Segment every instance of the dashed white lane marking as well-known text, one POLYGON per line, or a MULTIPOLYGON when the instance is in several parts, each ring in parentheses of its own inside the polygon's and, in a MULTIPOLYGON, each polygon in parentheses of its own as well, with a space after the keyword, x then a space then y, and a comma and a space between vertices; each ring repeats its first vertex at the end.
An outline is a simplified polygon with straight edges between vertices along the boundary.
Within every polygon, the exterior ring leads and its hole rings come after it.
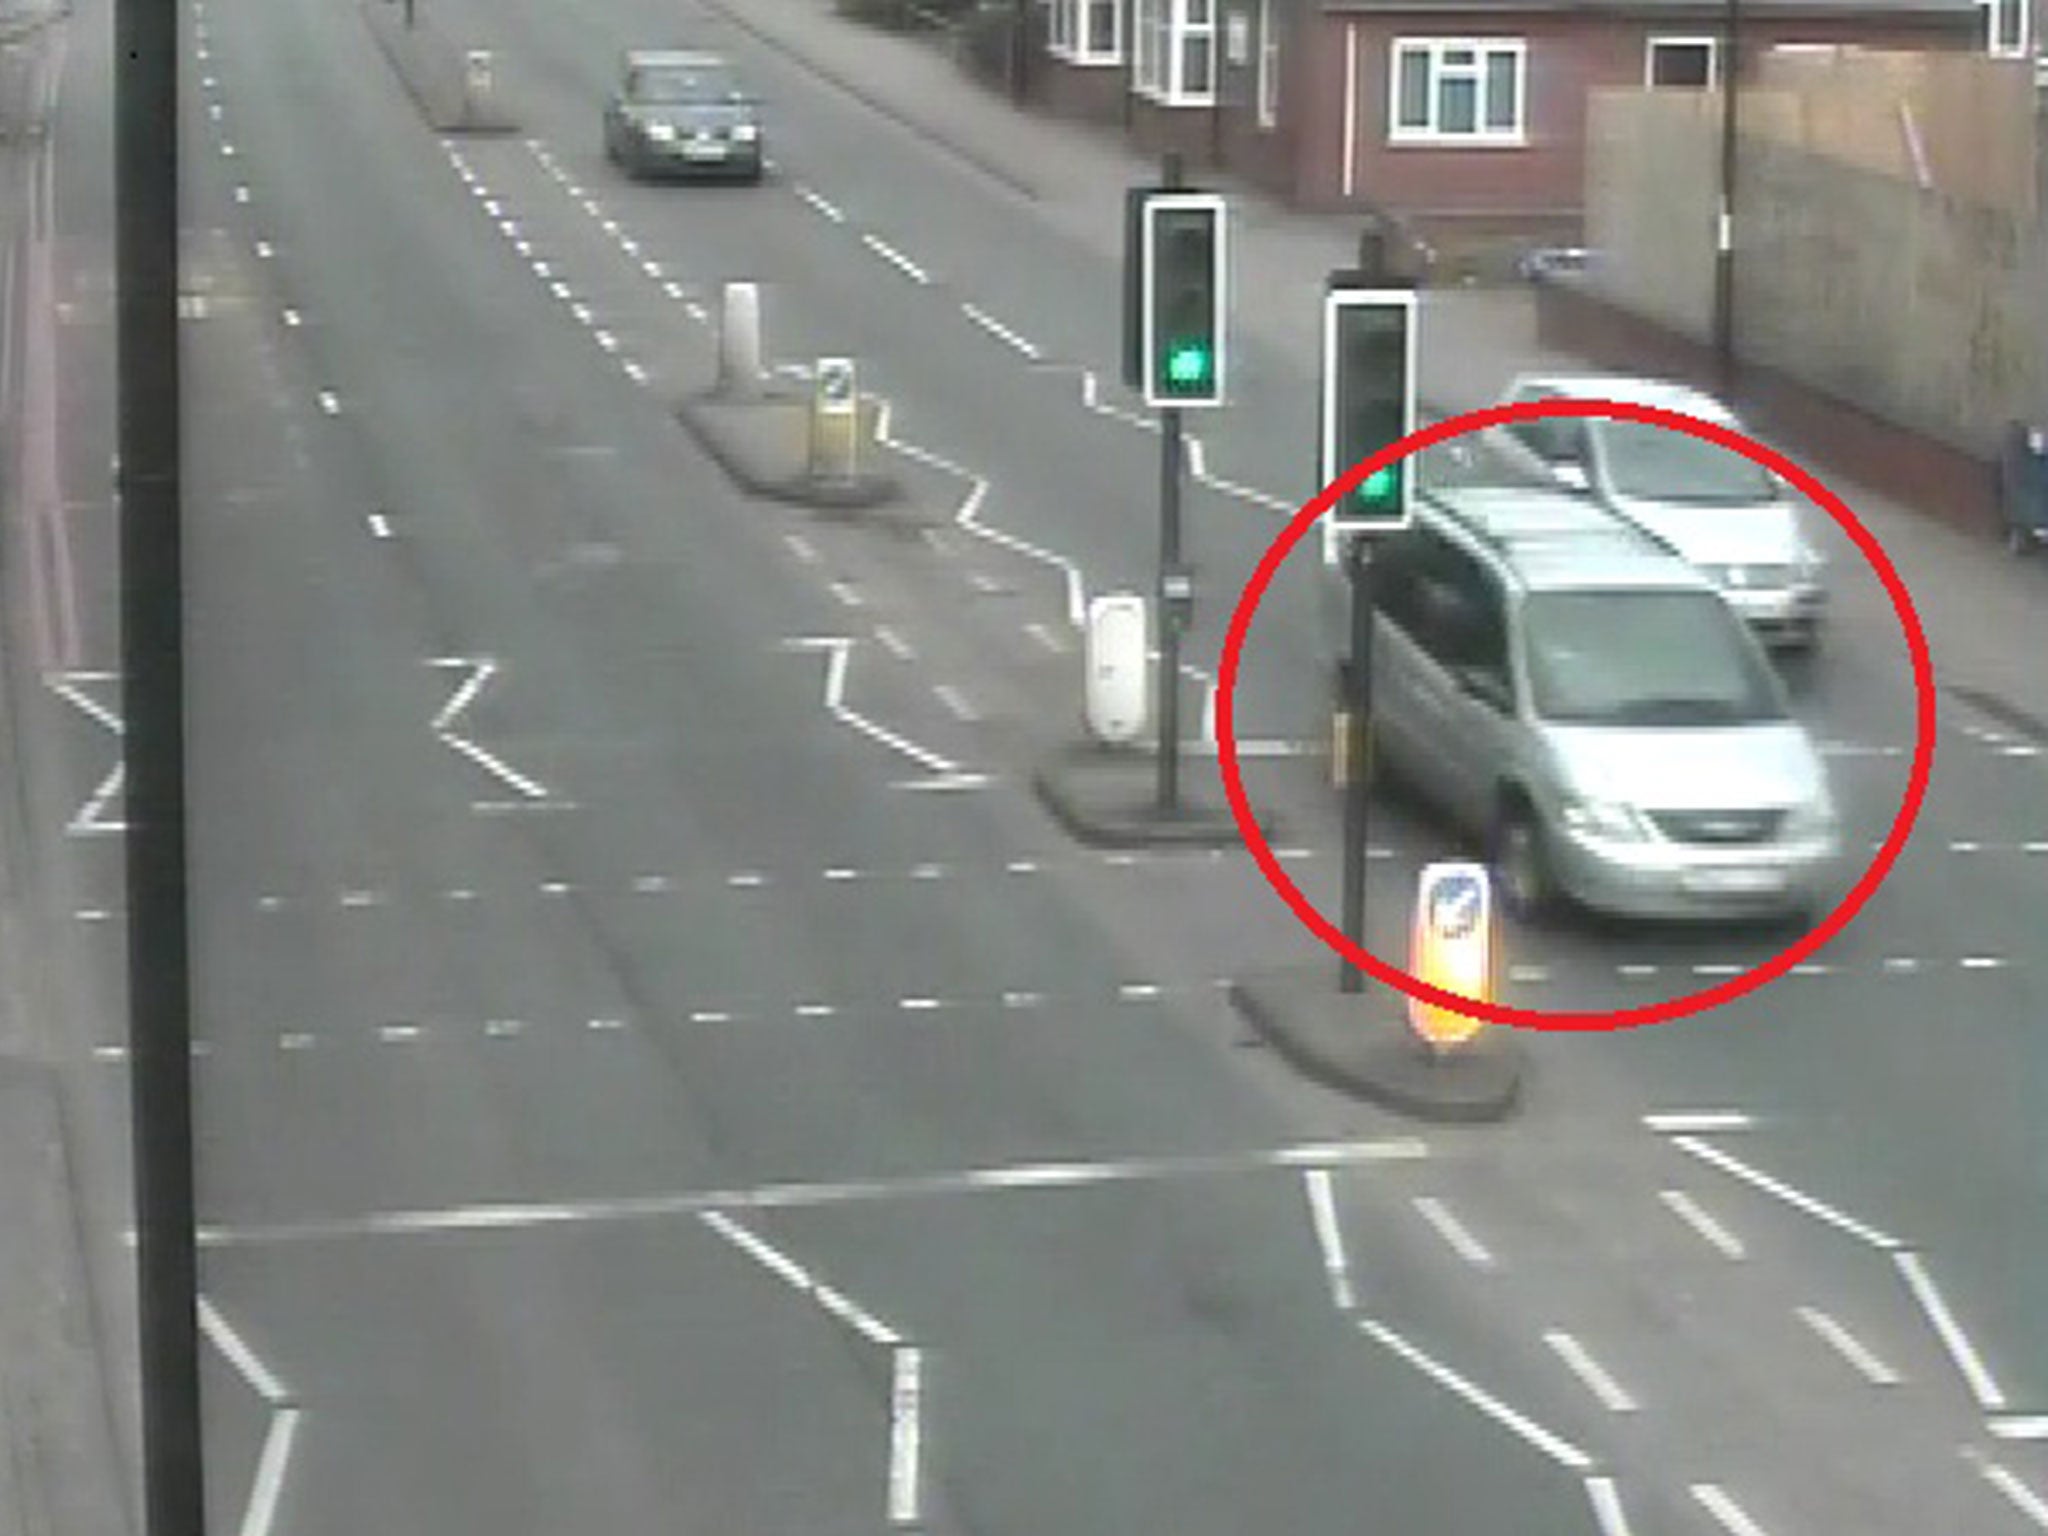
POLYGON ((368 524, 374 536, 379 539, 388 539, 392 537, 391 526, 387 517, 381 513, 369 513, 367 517, 368 524))
POLYGON ((856 587, 844 581, 833 581, 827 585, 835 598, 843 605, 850 608, 860 608, 866 606, 866 600, 856 587))
POLYGON ((315 1036, 306 1032, 286 1032, 279 1036, 279 1048, 286 1051, 301 1051, 311 1049, 315 1044, 315 1036))
POLYGON ((1069 648, 1066 640, 1057 634, 1042 622, 1032 621, 1023 625, 1023 632, 1048 651, 1056 654, 1063 653, 1069 648))
POLYGON ((1121 1001, 1157 1001, 1164 995, 1164 989, 1157 983, 1134 983, 1119 984, 1117 995, 1121 1001))
POLYGON ((888 1489, 889 1518, 898 1526, 915 1526, 919 1518, 922 1376, 922 1352, 914 1347, 901 1347, 894 1351, 891 1402, 891 1452, 888 1489))
POLYGON ((1743 1243, 1711 1217, 1684 1191, 1668 1189, 1659 1192, 1662 1203, 1689 1226, 1703 1239, 1732 1261, 1742 1261, 1747 1254, 1743 1243))
POLYGON ((524 1021, 512 1019, 493 1019, 486 1022, 485 1031, 487 1038, 513 1038, 523 1033, 525 1028, 524 1021))
POLYGON ((233 142, 223 141, 220 146, 221 155, 225 158, 235 158, 238 152, 233 142))
POLYGON ((1030 360, 1037 361, 1041 355, 1039 348, 1012 328, 972 303, 962 302, 961 309, 971 321, 1030 360))
POLYGON ((1610 1477, 1587 1477, 1584 1482, 1601 1536, 1632 1536, 1616 1485, 1610 1477))
POLYGON ((1766 1532, 1745 1512, 1723 1488, 1715 1484, 1701 1483, 1691 1485, 1691 1491, 1698 1502, 1733 1536, 1769 1536, 1766 1532))
POLYGON ((339 414, 340 404, 336 395, 331 390, 321 390, 318 394, 318 402, 322 411, 329 415, 339 414))
POLYGON ((1358 1325, 1362 1331, 1438 1383, 1561 1464, 1575 1471, 1585 1471, 1594 1464, 1586 1452, 1515 1410, 1428 1355, 1382 1323, 1372 1319, 1361 1319, 1358 1325))
POLYGON ((973 723, 981 718, 974 706, 953 686, 944 684, 934 685, 934 693, 956 718, 964 722, 973 723))
POLYGON ((1992 1460, 1971 1448, 1966 1448, 1963 1454, 2010 1503, 2038 1527, 2048 1530, 2048 1503, 2008 1468, 1992 1460))
MULTIPOLYGON (((955 1197, 990 1191, 1091 1187, 1298 1170, 1320 1166, 1361 1166, 1428 1159, 1428 1144, 1410 1137, 1385 1140, 1303 1144, 1232 1154, 1131 1159, 1086 1163, 1012 1165, 889 1179, 828 1183, 794 1183, 560 1204, 500 1203, 396 1210, 269 1226, 201 1227, 198 1240, 204 1248, 221 1248, 383 1236, 419 1236, 473 1230, 517 1230, 655 1220, 733 1209, 815 1209, 841 1205, 955 1197)), ((1389 1332, 1390 1348, 1411 1348, 1389 1332)))
POLYGON ((1638 1402, 1590 1354, 1579 1340, 1563 1330, 1548 1330, 1543 1335, 1543 1340, 1609 1412, 1630 1413, 1638 1410, 1638 1402))
POLYGON ((1493 1255, 1480 1241, 1471 1234, 1441 1200, 1433 1197, 1419 1196, 1411 1201, 1416 1210, 1467 1264, 1480 1268, 1492 1268, 1495 1262, 1493 1255))
POLYGON ((1893 1252, 1893 1258, 1954 1363, 1964 1377, 1980 1407, 1987 1411, 2000 1411, 2007 1407, 2005 1395, 1955 1318, 1925 1268, 1918 1254, 1910 1251, 1893 1252))
POLYGON ((1688 1135, 1673 1138, 1673 1145, 1796 1208, 1883 1251, 1896 1252, 1904 1246, 1898 1239, 1865 1224, 1745 1163, 1726 1152, 1688 1135))
POLYGON ((1541 983, 1549 979, 1550 972, 1547 966, 1528 964, 1514 964, 1509 967, 1509 980, 1522 983, 1541 983))
POLYGON ((406 1024, 387 1024, 379 1028, 379 1038, 386 1043, 409 1043, 420 1038, 422 1032, 418 1025, 406 1024))
POLYGON ((940 1010, 944 1005, 940 999, 924 996, 900 998, 899 1005, 902 1010, 908 1012, 928 1012, 940 1010))
POLYGON ((1995 969, 2004 967, 2007 963, 2002 957, 1990 956, 1965 956, 1959 961, 1963 969, 1995 969))
POLYGON ((76 910, 75 916, 81 921, 96 922, 109 921, 112 917, 112 913, 105 908, 81 908, 76 910))
POLYGON ((836 223, 845 223, 846 215, 839 207, 809 187, 799 186, 796 190, 797 196, 816 211, 836 223))
POLYGON ((268 240, 258 239, 254 245, 255 255, 262 260, 268 260, 273 258, 275 253, 274 248, 268 240))
POLYGON ((1818 1308, 1802 1305, 1796 1309, 1798 1315, 1820 1338, 1836 1350, 1873 1386, 1891 1386, 1900 1384, 1902 1377, 1859 1340, 1839 1321, 1818 1308))
POLYGON ((788 533, 783 536, 786 546, 797 559, 808 564, 816 564, 820 557, 815 545, 801 534, 788 533))
POLYGON ((299 328, 302 323, 301 313, 295 308, 287 306, 282 311, 282 318, 285 325, 290 328, 299 328))
POLYGON ((625 1028, 624 1020, 612 1017, 595 1017, 587 1020, 587 1029, 592 1032, 603 1033, 622 1032, 625 1028))
POLYGON ((1312 1222, 1335 1307, 1340 1311, 1351 1311, 1355 1304, 1347 1256, 1338 1220, 1331 1172, 1324 1168, 1304 1169, 1304 1181, 1312 1222))
POLYGON ((861 879, 861 872, 855 868, 844 866, 836 866, 825 869, 821 874, 827 882, 845 882, 861 879))
POLYGON ((897 631, 888 626, 878 626, 875 631, 876 640, 894 656, 901 660, 907 661, 915 659, 917 652, 897 631))
POLYGON ((837 1011, 833 1005, 820 1003, 799 1004, 795 1011, 798 1016, 804 1018, 820 1018, 831 1017, 837 1011))
POLYGON ((367 890, 349 890, 343 892, 340 898, 340 906, 349 909, 361 909, 381 904, 382 898, 379 893, 367 890))
POLYGON ((861 238, 864 245, 903 272, 915 282, 927 286, 931 281, 929 274, 909 257, 872 233, 864 233, 861 238))
POLYGON ((2048 1415, 2026 1415, 1991 1419, 1987 1425, 1990 1432, 1998 1438, 2010 1440, 2048 1440, 2048 1415))

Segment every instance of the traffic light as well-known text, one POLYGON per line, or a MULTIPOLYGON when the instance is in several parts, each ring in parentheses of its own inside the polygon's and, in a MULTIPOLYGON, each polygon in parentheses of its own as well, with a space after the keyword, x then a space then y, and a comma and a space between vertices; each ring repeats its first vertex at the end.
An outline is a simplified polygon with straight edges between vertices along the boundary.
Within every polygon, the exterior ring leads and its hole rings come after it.
POLYGON ((1205 193, 1157 193, 1144 203, 1141 248, 1141 342, 1144 399, 1152 407, 1214 407, 1222 405, 1226 367, 1225 336, 1226 282, 1225 206, 1222 196, 1205 193))
MULTIPOLYGON (((1416 295, 1412 290, 1333 287, 1325 294, 1322 371, 1321 484, 1325 487, 1368 458, 1410 435, 1416 428, 1416 295)), ((1334 504, 1329 515, 1332 529, 1344 532, 1396 532, 1408 526, 1412 513, 1412 459, 1405 459, 1370 474, 1334 504)))

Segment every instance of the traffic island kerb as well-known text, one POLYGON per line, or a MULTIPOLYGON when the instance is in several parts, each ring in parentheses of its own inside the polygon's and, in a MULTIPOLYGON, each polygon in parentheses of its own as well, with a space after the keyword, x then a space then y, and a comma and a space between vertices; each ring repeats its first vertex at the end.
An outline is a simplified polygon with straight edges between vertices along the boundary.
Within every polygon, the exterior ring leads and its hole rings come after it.
MULTIPOLYGON (((809 404, 806 398, 766 393, 744 398, 709 389, 677 402, 675 416, 724 473, 749 496, 846 516, 886 514, 889 521, 939 523, 945 518, 907 504, 904 486, 897 476, 862 467, 844 475, 814 474, 809 452, 809 404)), ((864 412, 862 440, 872 443, 872 413, 864 412)))
MULTIPOLYGON (((1057 751, 1033 772, 1033 786, 1044 808, 1077 840, 1090 847, 1124 849, 1164 846, 1222 848, 1241 844, 1244 837, 1218 785, 1200 771, 1210 760, 1183 755, 1174 811, 1163 811, 1158 802, 1158 761, 1154 752, 1087 743, 1057 751)), ((1274 817, 1254 807, 1254 818, 1269 841, 1274 834, 1274 817)))
POLYGON ((1302 1074, 1331 1088, 1415 1118, 1439 1122, 1487 1123, 1505 1118, 1519 1102, 1526 1052, 1512 1029, 1488 1026, 1461 1047, 1437 1053, 1405 1023, 1406 999, 1373 981, 1357 993, 1343 993, 1338 988, 1339 959, 1333 954, 1328 965, 1267 973, 1231 982, 1230 1000, 1258 1035, 1302 1074))

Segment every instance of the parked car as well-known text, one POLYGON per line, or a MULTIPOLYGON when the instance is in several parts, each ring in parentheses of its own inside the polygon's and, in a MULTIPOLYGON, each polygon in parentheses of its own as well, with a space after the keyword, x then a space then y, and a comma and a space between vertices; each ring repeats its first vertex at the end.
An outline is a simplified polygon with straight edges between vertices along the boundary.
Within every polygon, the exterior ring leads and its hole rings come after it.
POLYGON ((764 148, 758 101, 746 90, 728 62, 720 55, 698 51, 637 49, 621 56, 618 84, 604 111, 604 143, 607 159, 637 176, 715 174, 759 183, 764 171, 764 148))
MULTIPOLYGON (((1769 648, 1784 651, 1811 651, 1819 645, 1827 609, 1826 562, 1802 530, 1802 513, 1788 485, 1756 461, 1679 430, 1617 418, 1559 418, 1516 424, 1497 434, 1545 468, 1555 483, 1584 493, 1662 542, 1711 577, 1769 648)), ((1599 375, 1533 375, 1515 379, 1504 398, 1512 403, 1556 399, 1610 400, 1671 410, 1740 431, 1743 424, 1722 402, 1699 390, 1655 380, 1599 375)))
MULTIPOLYGON (((1507 910, 1540 921, 1568 903, 1633 918, 1807 917, 1834 876, 1840 849, 1836 813, 1824 766, 1761 645, 1711 582, 1682 560, 1585 498, 1561 490, 1464 487, 1418 496, 1414 523, 1374 552, 1375 624, 1372 664, 1374 761, 1484 842, 1507 910)), ((1345 584, 1341 563, 1324 562, 1326 587, 1345 584)))

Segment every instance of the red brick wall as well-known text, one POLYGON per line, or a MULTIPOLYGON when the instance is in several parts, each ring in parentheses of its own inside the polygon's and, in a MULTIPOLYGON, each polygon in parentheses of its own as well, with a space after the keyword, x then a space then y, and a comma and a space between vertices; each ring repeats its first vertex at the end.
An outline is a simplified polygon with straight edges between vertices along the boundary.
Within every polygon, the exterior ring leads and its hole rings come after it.
MULTIPOLYGON (((1309 46, 1317 61, 1317 77, 1303 104, 1311 115, 1298 121, 1301 200, 1316 207, 1364 203, 1390 207, 1426 223, 1491 215, 1492 220, 1565 215, 1575 220, 1582 205, 1587 94, 1596 87, 1642 85, 1648 39, 1653 35, 1713 35, 1717 26, 1595 17, 1549 16, 1473 19, 1376 11, 1352 16, 1339 12, 1303 18, 1321 37, 1309 46), (1513 148, 1389 145, 1391 45, 1398 36, 1516 37, 1528 42, 1524 146, 1513 148), (1346 31, 1354 26, 1359 41, 1356 179, 1348 200, 1342 182, 1346 31)), ((1970 47, 1975 21, 1874 21, 1830 17, 1810 23, 1754 18, 1745 23, 1746 54, 1780 42, 1855 43, 1888 48, 1970 47)))
MULTIPOLYGON (((1738 373, 1735 402, 1749 421, 1822 479, 1835 475, 1885 489, 1887 494, 1923 513, 1974 532, 1995 533, 2000 529, 1996 466, 1932 438, 1911 431, 1769 369, 1744 365, 1738 373)), ((1569 284, 1545 283, 1538 290, 1538 335, 1542 347, 1582 355, 1615 370, 1686 380, 1713 391, 1718 388, 1714 355, 1707 346, 1616 308, 1569 284)))

